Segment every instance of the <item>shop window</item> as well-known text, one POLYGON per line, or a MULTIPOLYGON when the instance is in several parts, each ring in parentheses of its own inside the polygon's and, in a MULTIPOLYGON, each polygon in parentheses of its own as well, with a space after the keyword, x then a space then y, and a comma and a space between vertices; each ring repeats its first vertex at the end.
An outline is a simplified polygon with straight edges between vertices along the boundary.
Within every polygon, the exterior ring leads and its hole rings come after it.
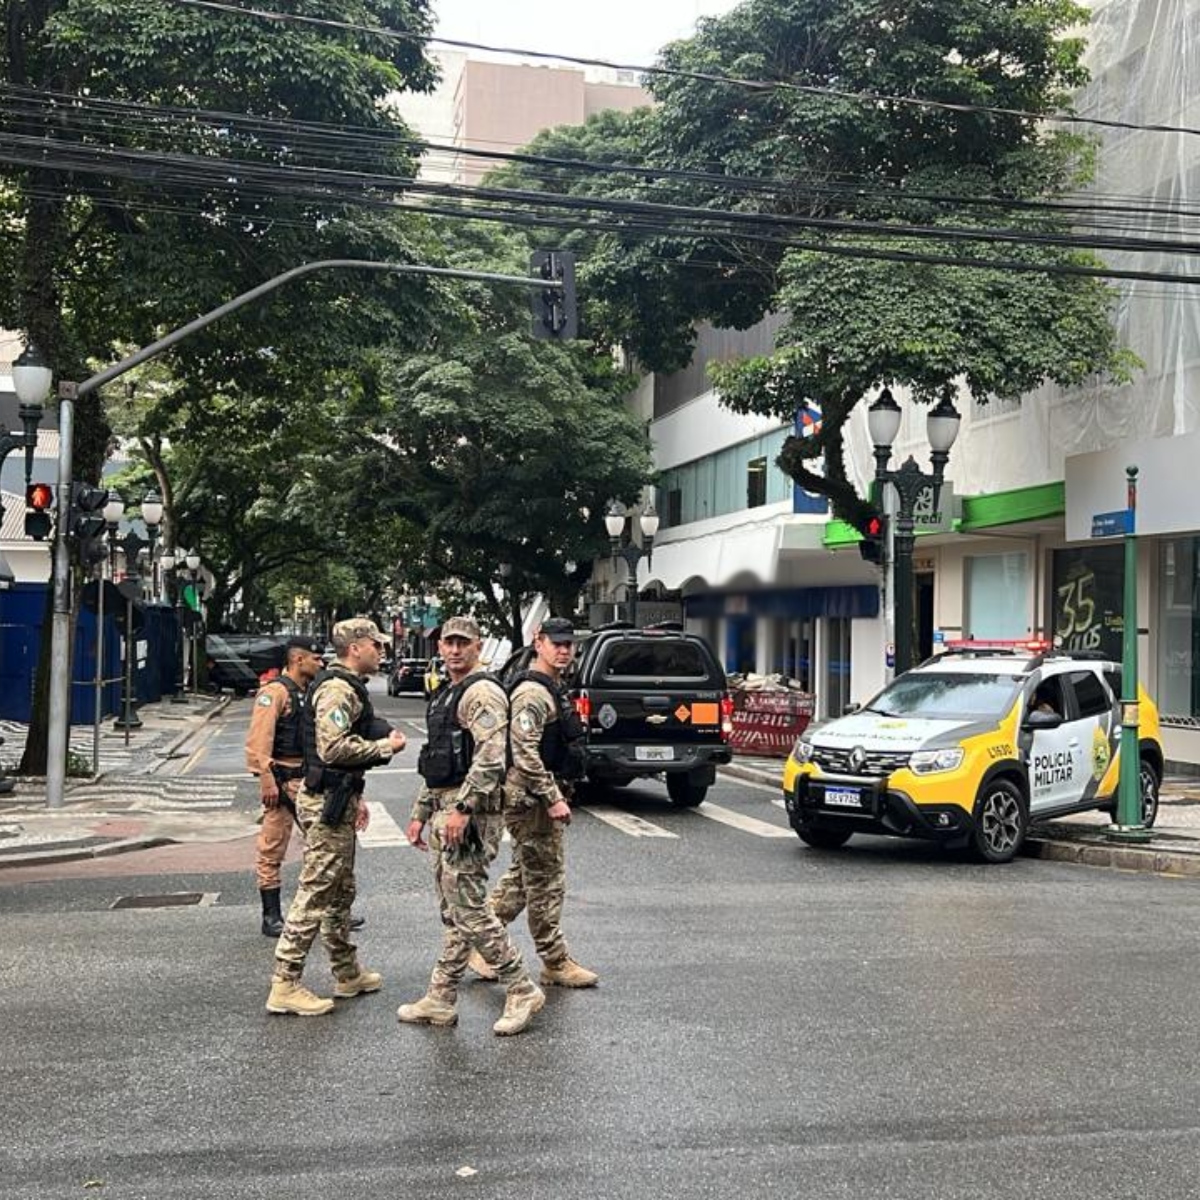
POLYGON ((1165 715, 1192 718, 1200 717, 1200 683, 1193 666, 1200 660, 1200 618, 1196 601, 1200 585, 1200 538, 1185 537, 1166 541, 1161 545, 1159 565, 1158 659, 1157 700, 1159 710, 1165 715))
POLYGON ((766 504, 767 487, 767 460, 765 456, 760 456, 749 461, 747 465, 747 508, 753 508, 762 506, 766 504))
POLYGON ((967 636, 974 639, 1010 639, 1025 637, 1029 633, 1031 604, 1027 554, 1019 553, 972 556, 965 560, 965 613, 967 636))

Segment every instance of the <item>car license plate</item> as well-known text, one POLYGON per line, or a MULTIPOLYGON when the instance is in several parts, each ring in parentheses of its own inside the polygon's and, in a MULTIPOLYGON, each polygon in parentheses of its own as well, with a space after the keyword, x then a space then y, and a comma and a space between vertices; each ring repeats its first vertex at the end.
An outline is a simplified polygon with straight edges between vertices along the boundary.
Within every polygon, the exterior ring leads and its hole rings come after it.
POLYGON ((857 789, 839 788, 828 788, 824 789, 823 800, 825 807, 831 807, 853 809, 862 809, 863 805, 861 794, 857 789))
POLYGON ((674 757, 674 748, 670 746, 636 746, 635 751, 635 760, 654 762, 661 761, 672 761, 674 757))

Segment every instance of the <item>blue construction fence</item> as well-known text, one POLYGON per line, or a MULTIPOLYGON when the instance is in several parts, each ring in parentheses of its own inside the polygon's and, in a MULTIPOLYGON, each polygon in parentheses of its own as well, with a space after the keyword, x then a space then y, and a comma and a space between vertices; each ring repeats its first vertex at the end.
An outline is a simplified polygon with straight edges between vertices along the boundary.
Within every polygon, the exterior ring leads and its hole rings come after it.
MULTIPOLYGON (((0 592, 0 719, 29 723, 35 677, 47 607, 46 584, 20 583, 0 592)), ((139 604, 134 618, 134 696, 137 704, 155 702, 174 691, 180 658, 178 615, 172 607, 156 604, 139 604)), ((96 614, 77 604, 72 665, 70 723, 90 726, 95 716, 96 614)), ((122 629, 125 606, 123 600, 115 613, 110 605, 104 616, 104 650, 102 698, 102 717, 119 713, 124 662, 122 629)))

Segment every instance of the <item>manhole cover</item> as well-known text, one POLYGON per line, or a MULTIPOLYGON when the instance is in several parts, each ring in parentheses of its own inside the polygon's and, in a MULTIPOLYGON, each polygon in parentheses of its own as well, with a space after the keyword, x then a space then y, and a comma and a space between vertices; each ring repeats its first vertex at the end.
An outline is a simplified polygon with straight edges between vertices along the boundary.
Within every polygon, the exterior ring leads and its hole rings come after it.
POLYGON ((217 898, 217 893, 189 892, 122 896, 111 905, 112 909, 135 909, 162 908, 186 906, 211 906, 217 898))

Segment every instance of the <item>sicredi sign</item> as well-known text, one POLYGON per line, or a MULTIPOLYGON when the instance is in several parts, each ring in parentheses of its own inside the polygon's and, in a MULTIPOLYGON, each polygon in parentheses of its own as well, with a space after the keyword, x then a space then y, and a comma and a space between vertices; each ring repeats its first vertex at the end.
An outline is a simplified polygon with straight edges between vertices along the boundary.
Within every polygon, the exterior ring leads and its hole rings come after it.
POLYGON ((1090 540, 1094 535, 1093 522, 1096 515, 1116 512, 1127 507, 1127 466, 1138 466, 1136 523, 1134 531, 1140 535, 1187 533, 1200 529, 1200 494, 1195 487, 1196 462, 1200 460, 1200 432, 1127 444, 1123 447, 1068 457, 1064 463, 1066 539, 1070 542, 1090 540))
POLYGON ((919 534, 938 533, 948 533, 952 531, 954 519, 959 515, 960 504, 949 482, 943 484, 939 494, 938 509, 933 509, 933 487, 927 487, 922 490, 914 507, 914 531, 919 534))

